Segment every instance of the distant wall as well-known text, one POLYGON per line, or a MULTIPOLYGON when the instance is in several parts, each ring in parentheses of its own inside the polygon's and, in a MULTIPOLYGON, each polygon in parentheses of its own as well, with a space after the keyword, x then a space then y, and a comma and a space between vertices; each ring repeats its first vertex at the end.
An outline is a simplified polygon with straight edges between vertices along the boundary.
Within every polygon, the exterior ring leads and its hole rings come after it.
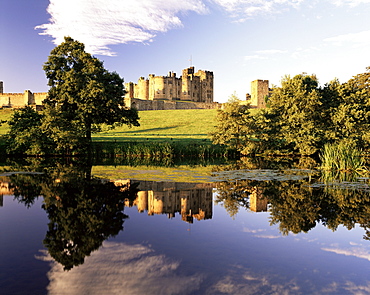
POLYGON ((47 93, 32 93, 31 91, 27 90, 23 93, 0 93, 0 107, 20 108, 29 105, 39 106, 42 105, 43 100, 45 100, 47 96, 47 93))
POLYGON ((125 98, 125 105, 130 108, 132 107, 137 109, 138 111, 153 110, 161 110, 184 109, 217 109, 221 108, 221 104, 215 102, 211 103, 207 103, 178 101, 154 100, 143 100, 132 98, 125 98))

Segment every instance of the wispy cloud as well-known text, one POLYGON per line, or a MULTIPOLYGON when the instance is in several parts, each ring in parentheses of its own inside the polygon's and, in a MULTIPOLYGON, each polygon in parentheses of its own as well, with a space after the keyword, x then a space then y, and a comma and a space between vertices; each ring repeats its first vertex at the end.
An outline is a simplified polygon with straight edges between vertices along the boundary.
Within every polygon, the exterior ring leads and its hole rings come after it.
POLYGON ((287 51, 275 49, 270 49, 266 50, 261 50, 253 52, 256 54, 244 56, 244 60, 247 61, 255 59, 265 60, 270 58, 276 55, 287 53, 287 51))
POLYGON ((305 0, 214 0, 212 1, 224 8, 227 12, 231 13, 233 17, 239 18, 240 21, 253 17, 257 15, 262 15, 279 13, 283 11, 292 7, 296 8, 305 0))
MULTIPOLYGON (((294 9, 300 8, 304 4, 311 3, 307 0, 188 0, 184 1, 174 0, 51 0, 46 11, 50 14, 49 22, 35 27, 41 34, 53 37, 53 42, 57 45, 61 43, 65 36, 69 36, 85 44, 88 52, 94 54, 111 56, 116 54, 111 47, 112 45, 123 44, 132 42, 151 43, 158 33, 163 33, 175 28, 181 28, 183 24, 181 18, 190 12, 205 14, 209 12, 211 6, 217 6, 227 12, 232 19, 242 22, 248 19, 264 15, 271 15, 294 9)), ((326 0, 339 7, 344 5, 352 7, 362 4, 370 3, 370 0, 326 0)), ((361 33, 340 36, 326 39, 329 43, 344 38, 353 38, 357 40, 363 36, 368 39, 370 32, 366 31, 361 33)), ((267 58, 264 52, 257 52, 256 54, 244 57, 246 60, 267 58)))
POLYGON ((342 6, 347 5, 351 7, 354 7, 359 5, 362 4, 370 3, 370 0, 330 0, 328 1, 337 6, 342 6))
POLYGON ((370 30, 365 30, 367 31, 356 32, 358 33, 352 33, 340 35, 337 36, 324 39, 325 42, 328 42, 336 44, 334 45, 353 44, 369 44, 370 46, 370 30))
POLYGON ((206 13, 207 9, 202 0, 189 0, 185 1, 171 0, 97 0, 51 0, 47 10, 51 16, 50 21, 51 22, 35 27, 42 30, 41 35, 49 35, 53 37, 56 45, 63 41, 64 36, 69 36, 85 44, 87 51, 94 54, 109 55, 114 55, 114 53, 109 47, 109 45, 120 44, 131 42, 150 42, 158 32, 165 32, 170 29, 183 26, 178 14, 192 11, 198 13, 206 13))
POLYGON ((357 247, 353 247, 349 249, 333 248, 322 248, 322 250, 339 254, 347 256, 353 256, 358 258, 365 259, 370 261, 370 253, 369 251, 364 249, 365 248, 357 247))

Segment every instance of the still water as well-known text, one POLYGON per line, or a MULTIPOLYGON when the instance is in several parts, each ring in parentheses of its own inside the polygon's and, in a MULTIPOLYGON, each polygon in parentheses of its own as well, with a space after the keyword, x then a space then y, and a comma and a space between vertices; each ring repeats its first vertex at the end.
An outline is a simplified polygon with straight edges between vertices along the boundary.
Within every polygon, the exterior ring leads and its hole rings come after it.
POLYGON ((348 181, 325 182, 309 170, 232 170, 228 167, 218 167, 206 183, 123 179, 114 183, 92 177, 90 168, 79 169, 70 165, 39 169, 39 173, 0 173, 1 189, 0 206, 0 294, 242 294, 370 294, 370 200, 368 180, 359 178, 348 181))

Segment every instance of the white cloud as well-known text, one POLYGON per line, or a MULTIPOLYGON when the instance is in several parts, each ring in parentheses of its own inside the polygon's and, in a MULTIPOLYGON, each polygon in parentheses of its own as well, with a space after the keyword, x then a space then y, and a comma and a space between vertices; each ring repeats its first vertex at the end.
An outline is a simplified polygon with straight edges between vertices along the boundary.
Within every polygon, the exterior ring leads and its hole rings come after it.
POLYGON ((255 51, 256 54, 245 56, 244 55, 244 60, 247 61, 255 59, 265 60, 268 59, 273 56, 276 55, 287 53, 287 51, 275 49, 270 49, 266 50, 263 50, 255 51))
POLYGON ((335 253, 347 256, 352 256, 370 261, 370 254, 369 250, 365 250, 364 248, 358 247, 353 247, 349 249, 331 248, 322 248, 322 250, 335 253))
MULTIPOLYGON (((51 17, 48 23, 40 25, 35 28, 41 32, 38 34, 51 36, 56 46, 64 41, 64 36, 69 36, 85 44, 87 51, 93 54, 106 55, 110 56, 115 55, 110 46, 132 42, 147 43, 152 41, 156 34, 166 32, 171 29, 183 27, 181 17, 188 12, 194 12, 200 14, 208 13, 208 6, 216 5, 230 14, 230 16, 239 21, 262 15, 270 15, 301 7, 303 3, 311 3, 307 0, 187 0, 183 1, 175 0, 55 0, 51 0, 47 10, 51 17)), ((369 31, 356 34, 344 35, 327 39, 328 42, 342 42, 341 39, 352 38, 357 40, 362 37, 369 39, 369 31)), ((345 5, 353 7, 361 4, 370 3, 370 0, 327 0, 333 4, 339 6, 345 5)), ((265 52, 261 51, 254 55, 246 56, 245 60, 258 59, 266 59, 265 52)), ((280 51, 274 53, 285 53, 280 51)))
POLYGON ((207 10, 202 0, 189 0, 185 1, 171 0, 85 0, 51 0, 47 10, 51 17, 49 23, 35 27, 42 30, 41 35, 49 35, 53 37, 56 45, 63 41, 64 36, 70 36, 86 45, 86 50, 92 54, 115 55, 108 45, 121 44, 131 42, 147 42, 154 38, 156 33, 161 32, 165 32, 172 28, 181 27, 182 23, 178 15, 189 11, 193 11, 199 13, 206 13, 207 10))
POLYGON ((47 273, 50 283, 47 289, 49 295, 58 294, 131 294, 129 295, 142 294, 152 295, 161 294, 183 294, 184 289, 190 292, 199 289, 203 277, 197 273, 191 276, 176 275, 175 271, 179 268, 180 263, 164 256, 156 254, 151 248, 143 245, 131 245, 120 243, 108 242, 104 242, 103 247, 93 253, 85 259, 85 263, 68 271, 64 271, 61 265, 53 261, 50 256, 37 258, 51 261, 51 270, 47 273))
POLYGON ((352 33, 340 35, 337 36, 324 39, 325 42, 329 42, 334 44, 337 45, 342 45, 346 43, 353 44, 370 44, 370 30, 366 30, 368 31, 356 32, 358 33, 352 33))
POLYGON ((337 6, 349 5, 347 6, 353 7, 357 6, 361 4, 363 4, 370 3, 370 0, 330 0, 328 1, 337 6))
POLYGON ((297 8, 304 0, 214 0, 212 1, 224 8, 227 12, 231 13, 235 17, 240 18, 241 21, 254 16, 264 14, 270 14, 279 13, 282 11, 291 7, 297 8))
POLYGON ((248 233, 252 233, 256 234, 257 233, 266 231, 266 229, 251 229, 244 227, 243 230, 243 232, 248 233))

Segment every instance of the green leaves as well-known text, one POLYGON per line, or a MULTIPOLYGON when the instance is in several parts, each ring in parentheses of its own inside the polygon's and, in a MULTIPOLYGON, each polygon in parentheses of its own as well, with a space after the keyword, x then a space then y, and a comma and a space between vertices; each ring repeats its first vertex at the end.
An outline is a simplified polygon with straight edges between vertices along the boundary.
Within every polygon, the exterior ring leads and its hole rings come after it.
POLYGON ((131 110, 125 107, 123 97, 125 93, 123 83, 123 79, 115 72, 111 73, 104 68, 102 62, 85 51, 82 43, 75 41, 70 37, 66 37, 64 42, 52 50, 47 62, 45 63, 44 68, 50 89, 46 101, 46 114, 53 137, 58 147, 75 148, 70 144, 73 142, 91 142, 91 132, 100 130, 99 125, 103 123, 112 126, 116 124, 125 124, 139 126, 137 110, 131 110), (67 142, 68 132, 70 132, 72 138, 81 139, 76 141, 67 142))
POLYGON ((214 144, 218 144, 225 145, 232 149, 236 149, 238 152, 242 151, 244 147, 250 139, 252 129, 250 128, 253 123, 253 117, 250 113, 249 109, 249 105, 244 105, 234 98, 233 100, 225 104, 223 109, 218 111, 216 118, 218 124, 215 128, 215 132, 211 133, 211 138, 214 144))
POLYGON ((366 149, 370 148, 370 73, 368 72, 356 76, 347 82, 341 85, 337 79, 320 88, 315 75, 298 75, 293 77, 285 76, 281 82, 281 87, 273 87, 269 99, 269 108, 259 111, 252 116, 249 114, 243 117, 240 101, 231 100, 219 114, 216 132, 212 134, 214 143, 224 144, 235 147, 243 154, 250 154, 259 153, 272 154, 291 153, 303 155, 311 155, 320 151, 327 142, 331 143, 341 141, 353 143, 357 147, 366 149))

